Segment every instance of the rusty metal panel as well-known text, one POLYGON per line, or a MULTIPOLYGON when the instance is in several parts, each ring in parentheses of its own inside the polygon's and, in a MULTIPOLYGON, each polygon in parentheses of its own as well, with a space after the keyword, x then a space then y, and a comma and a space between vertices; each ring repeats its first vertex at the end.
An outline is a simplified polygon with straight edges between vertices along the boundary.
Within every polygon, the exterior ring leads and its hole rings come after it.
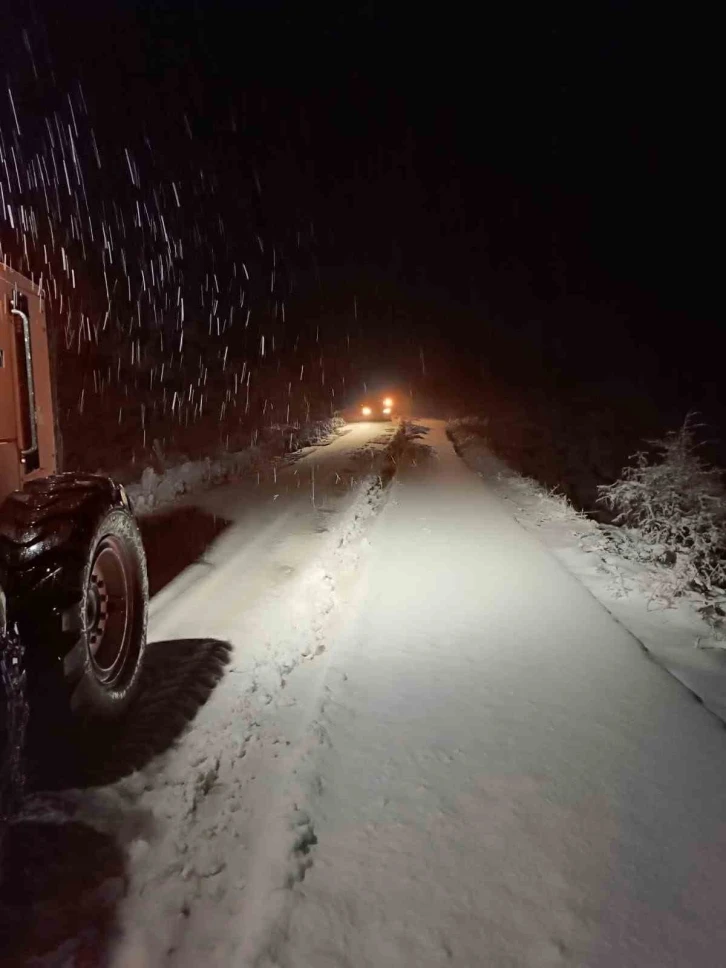
POLYGON ((0 342, 4 365, 0 371, 0 440, 5 442, 0 479, 0 499, 6 495, 9 483, 16 480, 15 486, 21 486, 24 481, 54 473, 57 467, 54 398, 49 355, 47 327, 42 296, 37 286, 7 266, 0 264, 0 342))
POLYGON ((15 364, 13 344, 13 334, 12 321, 7 311, 5 298, 0 298, 0 442, 15 442, 17 437, 17 427, 15 381, 15 364))
POLYGON ((55 472, 57 464, 56 459, 55 421, 47 329, 43 300, 37 296, 29 298, 31 328, 33 343, 33 365, 35 388, 35 399, 39 453, 40 458, 39 467, 33 476, 46 476, 55 472))
POLYGON ((20 487, 21 483, 20 476, 20 469, 18 448, 14 442, 0 442, 0 502, 9 494, 20 487))

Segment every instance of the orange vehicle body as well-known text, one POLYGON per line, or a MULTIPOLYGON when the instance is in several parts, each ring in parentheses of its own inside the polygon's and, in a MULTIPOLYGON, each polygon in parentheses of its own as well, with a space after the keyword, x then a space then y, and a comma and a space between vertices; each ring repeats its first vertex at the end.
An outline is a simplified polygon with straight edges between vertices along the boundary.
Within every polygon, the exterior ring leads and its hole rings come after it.
POLYGON ((124 488, 104 476, 80 472, 60 473, 51 350, 41 288, 0 262, 0 821, 18 800, 23 777, 16 769, 24 741, 29 706, 35 710, 36 722, 50 726, 54 715, 73 717, 78 721, 118 719, 129 709, 140 689, 148 615, 148 582, 143 542, 124 488))
POLYGON ((9 494, 34 479, 48 476, 57 472, 59 462, 53 389, 44 301, 40 289, 27 279, 0 262, 0 503, 9 494))

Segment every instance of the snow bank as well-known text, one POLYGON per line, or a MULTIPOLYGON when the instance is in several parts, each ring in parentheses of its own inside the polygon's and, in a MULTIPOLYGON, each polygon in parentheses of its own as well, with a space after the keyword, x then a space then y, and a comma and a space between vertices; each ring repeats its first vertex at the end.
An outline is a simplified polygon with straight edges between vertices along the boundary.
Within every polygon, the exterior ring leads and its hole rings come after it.
POLYGON ((694 591, 675 598, 666 592, 672 585, 667 567, 647 559, 637 560, 618 551, 623 536, 620 529, 597 522, 575 509, 563 495, 515 472, 491 452, 486 439, 487 421, 478 416, 449 422, 447 431, 459 454, 514 510, 514 516, 523 526, 537 535, 591 592, 639 641, 644 648, 721 718, 726 722, 726 636, 702 615, 703 597, 694 591))
POLYGON ((345 423, 339 418, 332 418, 302 427, 275 425, 268 429, 264 440, 238 452, 226 453, 200 460, 182 460, 157 469, 151 466, 145 468, 140 479, 126 487, 136 513, 141 515, 149 513, 169 504, 182 495, 194 493, 211 486, 259 472, 264 467, 285 457, 293 460, 305 447, 325 445, 342 432, 345 423))

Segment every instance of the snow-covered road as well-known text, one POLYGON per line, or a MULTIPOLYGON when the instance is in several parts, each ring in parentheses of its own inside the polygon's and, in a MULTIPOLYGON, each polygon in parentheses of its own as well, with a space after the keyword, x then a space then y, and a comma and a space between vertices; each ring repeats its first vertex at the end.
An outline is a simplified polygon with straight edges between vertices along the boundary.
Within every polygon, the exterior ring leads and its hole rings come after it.
POLYGON ((726 962, 726 731, 680 684, 645 655, 636 642, 456 455, 440 422, 424 421, 417 438, 393 455, 397 472, 386 488, 384 441, 360 451, 379 431, 361 426, 260 487, 253 515, 245 490, 230 486, 204 495, 204 506, 234 521, 199 564, 179 577, 153 601, 151 639, 216 635, 235 646, 228 671, 177 747, 115 786, 73 794, 74 819, 114 834, 124 848, 131 885, 120 907, 121 934, 112 954, 115 968, 230 966, 239 968, 431 968, 435 966, 641 968, 720 966, 726 962))
POLYGON ((268 939, 265 966, 439 966, 715 966, 723 964, 726 927, 726 732, 687 691, 643 654, 635 640, 571 577, 457 458, 440 425, 432 425, 426 441, 435 451, 425 464, 402 469, 370 534, 371 545, 348 620, 328 660, 320 702, 310 725, 322 739, 306 759, 303 807, 317 837, 305 881, 291 890, 286 912, 268 939))

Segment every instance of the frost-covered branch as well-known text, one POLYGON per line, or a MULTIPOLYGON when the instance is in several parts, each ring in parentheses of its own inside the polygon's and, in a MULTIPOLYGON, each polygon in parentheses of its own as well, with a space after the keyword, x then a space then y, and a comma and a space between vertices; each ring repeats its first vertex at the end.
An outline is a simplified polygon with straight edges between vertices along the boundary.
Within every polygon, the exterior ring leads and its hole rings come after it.
POLYGON ((693 414, 689 414, 679 430, 668 433, 664 438, 648 442, 656 451, 652 457, 642 451, 632 456, 634 463, 624 468, 620 479, 612 484, 599 487, 599 501, 618 514, 614 522, 629 529, 631 555, 668 566, 671 596, 676 597, 688 591, 697 591, 711 599, 720 595, 726 586, 726 490, 723 471, 706 465, 698 453, 697 428, 693 414))

